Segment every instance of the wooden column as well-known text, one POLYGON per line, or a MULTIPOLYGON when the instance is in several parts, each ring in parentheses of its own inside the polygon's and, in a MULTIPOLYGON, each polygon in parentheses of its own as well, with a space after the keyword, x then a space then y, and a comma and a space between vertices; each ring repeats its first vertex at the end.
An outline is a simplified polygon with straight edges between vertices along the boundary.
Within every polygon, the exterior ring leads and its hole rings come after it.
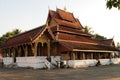
POLYGON ((98 53, 98 59, 100 59, 100 53, 98 53))
POLYGON ((18 49, 18 56, 21 57, 21 47, 16 48, 18 49))
MULTIPOLYGON (((108 55, 104 54, 105 59, 108 57, 106 56, 108 55)), ((112 54, 110 57, 112 58, 112 54)))
POLYGON ((77 54, 77 52, 73 52, 75 53, 75 60, 78 59, 77 54))
POLYGON ((24 45, 23 51, 24 49, 25 57, 29 56, 28 55, 28 49, 27 45, 24 45))
POLYGON ((49 58, 50 56, 50 40, 49 39, 47 43, 48 53, 47 51, 49 58))
POLYGON ((7 48, 6 51, 6 57, 9 57, 8 50, 7 48))
POLYGON ((8 51, 8 57, 10 57, 10 49, 6 50, 8 51))
POLYGON ((35 49, 34 56, 37 56, 37 43, 35 43, 35 49))
POLYGON ((109 53, 110 57, 109 55, 109 58, 112 59, 112 53, 109 53))
POLYGON ((71 52, 68 52, 69 56, 69 59, 72 60, 72 57, 71 52))
POLYGON ((44 49, 43 51, 44 42, 41 42, 41 50, 40 55, 43 56, 44 54, 43 53, 44 49))
POLYGON ((75 54, 76 53, 72 52, 73 56, 73 60, 75 60, 75 54))
POLYGON ((15 48, 12 48, 13 53, 13 57, 14 63, 16 62, 16 58, 15 53, 16 55, 15 50, 15 48))
POLYGON ((82 56, 82 58, 85 59, 85 53, 83 51, 82 56))
POLYGON ((30 45, 32 46, 31 49, 32 47, 32 52, 34 56, 37 56, 37 44, 35 43, 30 45))
POLYGON ((10 49, 8 49, 10 48, 6 49, 7 57, 10 57, 10 49))
POLYGON ((8 56, 7 51, 7 49, 5 49, 5 53, 6 57, 8 56))
POLYGON ((60 49, 59 51, 60 47, 58 42, 56 48, 57 46, 57 56, 60 56, 60 49))
POLYGON ((5 49, 5 57, 7 57, 7 49, 5 49))
POLYGON ((2 50, 3 56, 4 57, 6 57, 5 49, 2 50))
POLYGON ((93 53, 89 53, 91 54, 91 59, 93 59, 93 53))
POLYGON ((11 47, 10 50, 10 57, 13 57, 13 51, 11 47))
POLYGON ((11 55, 11 48, 9 48, 9 57, 13 57, 11 55))
POLYGON ((18 47, 16 47, 17 54, 16 52, 17 58, 19 55, 20 51, 18 47))
POLYGON ((11 49, 13 50, 13 57, 15 57, 15 48, 11 49))

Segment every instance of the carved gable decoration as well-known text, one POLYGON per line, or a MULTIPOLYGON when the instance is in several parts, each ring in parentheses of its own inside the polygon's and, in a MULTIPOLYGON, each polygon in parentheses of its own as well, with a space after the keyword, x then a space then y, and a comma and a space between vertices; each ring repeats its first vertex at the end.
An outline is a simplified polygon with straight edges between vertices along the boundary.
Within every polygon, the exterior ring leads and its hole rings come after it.
POLYGON ((60 17, 64 20, 72 22, 76 22, 76 20, 73 15, 72 13, 68 12, 58 9, 57 10, 57 11, 60 17))

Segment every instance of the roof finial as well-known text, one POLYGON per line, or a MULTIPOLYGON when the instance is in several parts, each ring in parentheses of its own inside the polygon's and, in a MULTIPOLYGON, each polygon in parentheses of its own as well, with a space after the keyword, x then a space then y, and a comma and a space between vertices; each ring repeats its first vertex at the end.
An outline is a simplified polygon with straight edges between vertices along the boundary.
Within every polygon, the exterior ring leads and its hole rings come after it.
POLYGON ((48 28, 48 22, 47 20, 46 25, 48 28))
POLYGON ((50 10, 50 7, 48 5, 48 10, 50 10))
POLYGON ((114 39, 114 36, 111 38, 114 39))
POLYGON ((56 9, 59 9, 57 7, 56 5, 56 9))
POLYGON ((66 5, 64 8, 64 11, 67 11, 66 5))

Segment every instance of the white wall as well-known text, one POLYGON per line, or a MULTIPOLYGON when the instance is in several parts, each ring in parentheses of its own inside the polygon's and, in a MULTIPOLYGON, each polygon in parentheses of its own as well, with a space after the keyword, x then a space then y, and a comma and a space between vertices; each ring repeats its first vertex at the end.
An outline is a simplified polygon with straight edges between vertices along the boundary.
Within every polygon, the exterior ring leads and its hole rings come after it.
MULTIPOLYGON (((60 56, 51 56, 51 63, 48 62, 46 58, 48 57, 46 56, 41 56, 43 57, 38 56, 36 57, 16 57, 16 65, 19 67, 31 67, 35 69, 39 68, 43 69, 41 68, 50 68, 48 69, 53 68, 57 67, 56 66, 52 66, 52 64, 57 65, 57 62, 60 62, 60 56)), ((3 62, 5 66, 9 65, 14 64, 14 59, 11 57, 4 57, 3 60, 3 62)))
POLYGON ((82 67, 95 66, 97 62, 96 60, 92 60, 88 59, 90 60, 68 60, 68 66, 72 68, 78 68, 82 67))
POLYGON ((17 65, 20 67, 26 67, 39 68, 45 68, 45 64, 44 66, 45 62, 44 64, 46 57, 17 57, 16 60, 17 65))
MULTIPOLYGON (((91 60, 93 59, 89 59, 85 60, 66 60, 69 67, 74 68, 79 68, 84 67, 95 66, 97 62, 97 60, 95 59, 91 60)), ((108 65, 112 63, 113 64, 120 64, 120 58, 112 58, 114 59, 109 60, 111 59, 100 59, 101 66, 102 65, 108 65)))
MULTIPOLYGON (((55 68, 58 64, 59 61, 60 63, 60 56, 51 56, 51 63, 50 63, 46 60, 47 56, 41 56, 43 57, 38 56, 36 57, 17 57, 16 59, 16 63, 18 67, 31 67, 35 69, 39 68, 43 69, 41 68, 50 68, 48 69, 52 68, 55 68)), ((77 68, 84 67, 95 66, 97 62, 97 60, 93 59, 89 59, 85 60, 61 60, 67 63, 65 64, 72 68, 77 68)), ((112 63, 113 64, 119 64, 120 62, 120 58, 112 58, 111 60, 109 59, 100 59, 101 66, 102 65, 108 65, 112 63)), ((5 66, 6 64, 6 66, 14 63, 14 59, 11 57, 4 57, 3 60, 5 66)))
POLYGON ((14 59, 11 57, 4 57, 3 60, 4 65, 6 65, 6 66, 14 63, 14 59))
POLYGON ((100 59, 101 66, 102 65, 109 65, 111 63, 110 59, 100 59))
POLYGON ((120 58, 113 58, 112 60, 111 58, 111 63, 116 64, 120 64, 120 58))
POLYGON ((51 56, 51 63, 57 65, 59 61, 60 62, 61 61, 60 58, 60 56, 51 56))
MULTIPOLYGON (((41 56, 43 57, 36 56, 38 57, 18 57, 16 58, 17 64, 19 67, 31 67, 35 69, 39 68, 43 69, 41 68, 52 68, 50 67, 54 68, 56 66, 52 66, 46 59, 48 57, 44 56, 41 56)), ((56 64, 57 64, 56 61, 60 61, 60 56, 54 56, 56 57, 52 56, 51 57, 51 63, 56 64)))

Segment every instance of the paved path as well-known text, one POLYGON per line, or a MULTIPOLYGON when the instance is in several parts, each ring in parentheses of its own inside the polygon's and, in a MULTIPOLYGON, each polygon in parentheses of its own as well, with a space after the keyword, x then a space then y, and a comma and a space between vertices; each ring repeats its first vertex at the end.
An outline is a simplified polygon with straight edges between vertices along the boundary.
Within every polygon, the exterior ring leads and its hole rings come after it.
POLYGON ((15 68, 0 68, 0 80, 120 80, 120 65, 110 65, 108 66, 91 67, 87 68, 75 69, 62 69, 46 70, 35 70, 31 69, 15 68))

